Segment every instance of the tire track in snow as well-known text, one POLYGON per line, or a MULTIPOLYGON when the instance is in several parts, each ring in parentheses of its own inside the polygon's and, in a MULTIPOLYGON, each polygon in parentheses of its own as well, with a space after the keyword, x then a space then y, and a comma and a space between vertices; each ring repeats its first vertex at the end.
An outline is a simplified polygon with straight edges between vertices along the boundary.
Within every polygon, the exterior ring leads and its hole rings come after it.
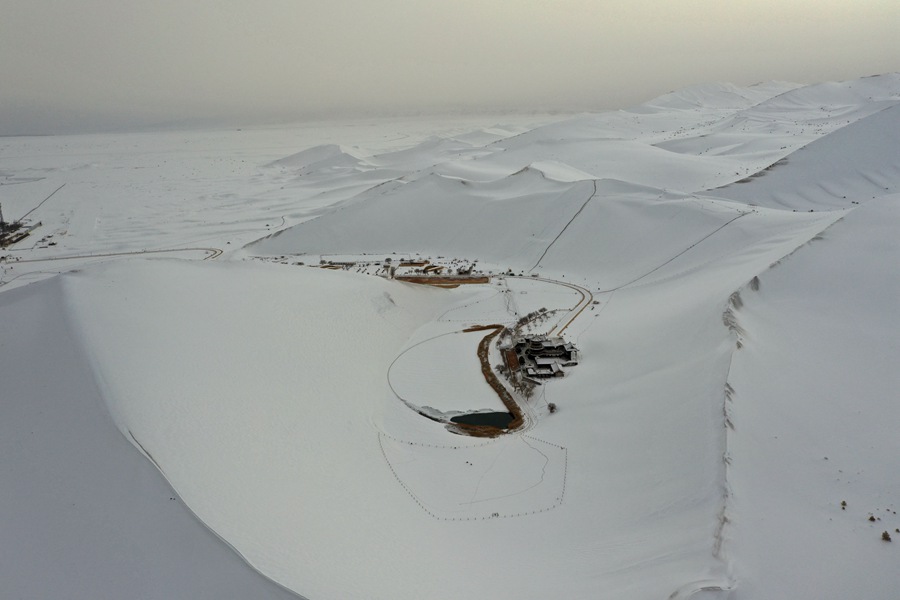
POLYGON ((532 271, 536 269, 552 247, 576 218, 580 215, 587 205, 597 194, 597 179, 592 180, 593 188, 591 195, 587 198, 583 204, 546 248, 536 263, 528 270, 532 271))
POLYGON ((223 253, 221 249, 209 247, 184 248, 153 250, 129 251, 113 253, 101 253, 78 255, 62 256, 34 259, 18 260, 10 264, 18 264, 53 261, 115 257, 129 256, 196 251, 203 251, 210 254, 202 260, 208 260, 215 259, 223 253))
POLYGON ((64 183, 61 185, 49 195, 45 198, 36 206, 18 219, 20 221, 24 219, 29 215, 36 210, 63 188, 67 184, 64 183))
POLYGON ((711 232, 656 267, 633 280, 622 285, 607 291, 614 291, 631 285, 650 275, 669 264, 715 234, 722 230, 735 221, 751 213, 752 211, 743 212, 729 220, 711 232))

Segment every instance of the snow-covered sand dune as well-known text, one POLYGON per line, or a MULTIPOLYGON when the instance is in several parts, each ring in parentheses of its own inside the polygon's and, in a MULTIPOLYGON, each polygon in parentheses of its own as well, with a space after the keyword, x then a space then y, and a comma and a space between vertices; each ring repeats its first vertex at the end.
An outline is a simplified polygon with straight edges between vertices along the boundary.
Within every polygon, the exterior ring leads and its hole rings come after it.
POLYGON ((259 575, 193 516, 152 464, 130 446, 135 441, 116 430, 67 313, 69 305, 62 280, 56 279, 0 294, 0 350, 3 377, 0 381, 0 540, 0 596, 11 598, 294 598, 298 596, 259 575))
POLYGON ((835 598, 843 597, 892 598, 898 591, 896 548, 880 540, 884 530, 900 542, 900 483, 898 479, 900 404, 896 400, 900 377, 897 368, 900 300, 900 195, 894 194, 871 201, 851 213, 816 240, 760 276, 758 289, 741 290, 743 304, 736 317, 746 346, 734 356, 728 381, 734 391, 729 410, 735 428, 729 434, 729 483, 733 489, 732 529, 728 536, 735 574, 741 581, 736 598, 808 597, 835 598))
POLYGON ((813 142, 766 170, 758 173, 750 178, 710 192, 716 196, 759 205, 796 210, 821 210, 847 208, 847 202, 862 202, 900 191, 900 154, 890 151, 900 137, 900 106, 895 104, 813 142))
MULTIPOLYGON (((5 452, 0 459, 9 509, 0 519, 5 541, 40 531, 32 556, 55 537, 70 545, 89 538, 89 552, 58 551, 74 570, 98 569, 109 587, 32 586, 39 573, 16 543, 4 543, 4 572, 24 594, 38 588, 78 599, 143 584, 146 597, 197 596, 186 572, 127 546, 109 567, 104 557, 124 542, 96 514, 129 521, 139 542, 185 562, 197 552, 200 577, 214 578, 218 597, 279 597, 281 586, 310 598, 844 598, 856 594, 885 599, 900 586, 895 547, 880 536, 896 529, 900 444, 894 432, 898 327, 900 77, 892 74, 836 84, 707 85, 671 93, 632 109, 546 123, 450 127, 431 137, 420 122, 406 138, 364 128, 311 135, 268 131, 164 135, 127 160, 93 153, 88 169, 62 170, 86 159, 47 140, 13 139, 2 143, 29 150, 43 169, 40 182, 25 158, 0 162, 21 213, 28 208, 28 185, 41 196, 66 185, 34 214, 52 235, 2 251, 0 367, 5 452), (507 324, 543 310, 533 329, 560 332, 580 347, 579 365, 523 400, 523 429, 495 438, 461 437, 438 420, 458 412, 503 410, 480 370, 474 325, 507 324), (494 276, 489 283, 441 290, 369 275, 403 259, 473 262, 494 276), (86 486, 105 494, 87 523, 71 524, 67 502, 80 503, 86 486), (93 462, 141 474, 119 489, 93 462), (237 554, 254 568, 217 575, 237 554), (179 161, 163 165, 169 144, 177 143, 179 161), (315 267, 326 260, 373 265, 315 267), (183 532, 176 540, 160 539, 170 526, 183 532), (26 282, 66 271, 58 278, 23 287, 26 282), (171 487, 149 476, 155 464, 171 487), (151 515, 133 516, 132 503, 151 515)), ((119 147, 149 142, 134 136, 106 136, 119 147)))

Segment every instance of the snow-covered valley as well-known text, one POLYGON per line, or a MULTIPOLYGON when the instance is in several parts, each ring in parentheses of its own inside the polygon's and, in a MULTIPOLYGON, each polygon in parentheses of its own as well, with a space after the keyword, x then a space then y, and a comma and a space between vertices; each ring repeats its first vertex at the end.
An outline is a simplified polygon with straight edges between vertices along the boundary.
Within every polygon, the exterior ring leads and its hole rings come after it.
POLYGON ((900 374, 900 74, 887 74, 836 84, 697 85, 626 110, 564 118, 538 114, 490 124, 478 119, 322 123, 280 129, 0 138, 0 201, 7 221, 25 216, 40 227, 0 252, 0 576, 9 598, 65 597, 391 599, 458 598, 895 598, 900 585, 900 431, 900 374), (561 335, 579 348, 578 365, 518 396, 524 425, 494 437, 463 436, 441 419, 466 412, 505 410, 479 365, 477 326, 514 326, 530 314, 529 332, 561 335), (392 278, 401 263, 418 277, 445 275, 450 286, 417 285, 392 278), (472 273, 488 281, 455 283, 472 273))

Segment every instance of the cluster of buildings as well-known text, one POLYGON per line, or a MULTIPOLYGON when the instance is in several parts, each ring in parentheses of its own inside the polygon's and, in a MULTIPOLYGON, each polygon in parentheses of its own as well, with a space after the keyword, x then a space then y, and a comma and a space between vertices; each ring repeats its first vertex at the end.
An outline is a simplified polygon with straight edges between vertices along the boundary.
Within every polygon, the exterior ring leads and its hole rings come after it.
POLYGON ((4 221, 2 210, 2 206, 0 206, 0 248, 4 248, 12 245, 28 236, 36 228, 42 223, 33 224, 33 225, 21 220, 10 222, 4 221))
POLYGON ((507 367, 511 372, 519 371, 526 377, 530 379, 545 379, 565 376, 565 368, 578 365, 578 349, 571 343, 566 341, 561 337, 550 337, 543 335, 534 335, 515 338, 505 346, 500 349, 507 367))

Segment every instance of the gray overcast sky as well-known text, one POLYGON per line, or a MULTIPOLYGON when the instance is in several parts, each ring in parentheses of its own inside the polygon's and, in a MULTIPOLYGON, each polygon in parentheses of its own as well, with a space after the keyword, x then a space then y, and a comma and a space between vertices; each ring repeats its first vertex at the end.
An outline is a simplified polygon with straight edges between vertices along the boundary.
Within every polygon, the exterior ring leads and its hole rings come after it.
POLYGON ((154 123, 206 118, 247 123, 281 118, 461 109, 599 109, 623 107, 693 83, 728 81, 741 85, 772 79, 813 82, 900 70, 900 0, 297 0, 0 0, 0 134, 56 132, 143 126, 154 123))

